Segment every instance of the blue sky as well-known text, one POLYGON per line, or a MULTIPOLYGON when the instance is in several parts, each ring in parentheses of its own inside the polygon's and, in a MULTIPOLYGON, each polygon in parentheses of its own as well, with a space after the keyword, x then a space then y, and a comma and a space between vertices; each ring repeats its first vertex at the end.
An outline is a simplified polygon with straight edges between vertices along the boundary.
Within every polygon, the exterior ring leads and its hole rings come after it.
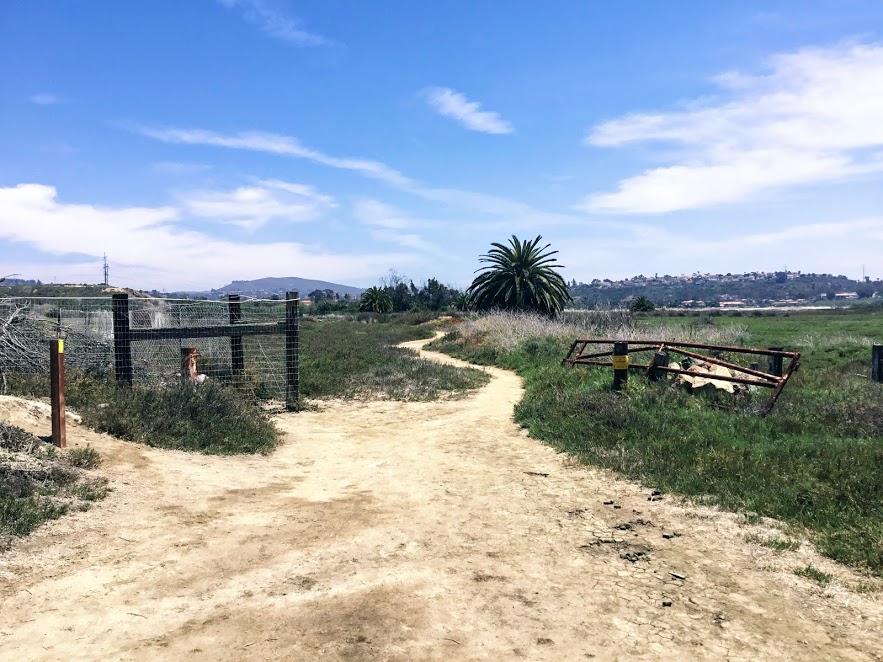
POLYGON ((212 0, 134 2, 29 0, 0 6, 0 270, 46 281, 99 281, 102 254, 108 253, 114 284, 157 289, 214 288, 235 279, 293 275, 367 286, 392 268, 418 282, 431 276, 464 287, 492 241, 541 235, 559 250, 567 280, 671 273, 797 270, 883 277, 883 4, 877 0, 816 2, 468 2, 212 0))

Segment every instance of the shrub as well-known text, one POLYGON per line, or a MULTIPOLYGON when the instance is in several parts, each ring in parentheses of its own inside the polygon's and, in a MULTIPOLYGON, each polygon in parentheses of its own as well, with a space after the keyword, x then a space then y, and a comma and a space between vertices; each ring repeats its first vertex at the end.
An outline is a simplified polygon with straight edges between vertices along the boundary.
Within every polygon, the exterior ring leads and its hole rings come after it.
POLYGON ((102 461, 100 454, 97 450, 90 446, 72 449, 67 452, 68 463, 75 467, 85 469, 93 469, 98 467, 102 461))
POLYGON ((83 452, 61 453, 53 446, 17 427, 0 422, 0 549, 8 547, 13 536, 27 535, 46 521, 60 517, 72 510, 87 510, 91 502, 105 497, 108 492, 107 481, 102 478, 90 477, 79 468, 85 463, 96 467, 100 459, 95 449, 76 449, 83 452))
POLYGON ((134 387, 113 389, 107 401, 82 412, 84 422, 99 431, 155 447, 195 451, 210 454, 267 453, 277 445, 279 434, 267 415, 255 404, 244 400, 229 388, 210 382, 199 385, 181 383, 159 388, 134 387))

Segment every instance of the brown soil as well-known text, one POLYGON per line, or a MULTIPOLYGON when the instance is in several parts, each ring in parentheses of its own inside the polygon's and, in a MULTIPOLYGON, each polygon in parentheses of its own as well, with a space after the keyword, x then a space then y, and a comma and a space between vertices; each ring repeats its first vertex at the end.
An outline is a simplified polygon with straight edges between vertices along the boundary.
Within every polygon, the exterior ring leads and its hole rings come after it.
MULTIPOLYGON (((278 417, 286 442, 268 457, 209 457, 152 449, 115 440, 71 423, 68 434, 74 445, 92 444, 102 451, 114 491, 90 511, 49 523, 0 558, 0 660, 280 659, 485 660, 533 659, 666 660, 875 660, 883 649, 883 592, 857 592, 862 576, 819 558, 806 543, 796 552, 778 553, 745 541, 746 534, 763 529, 741 525, 737 516, 679 503, 671 497, 648 501, 649 489, 579 465, 527 436, 511 421, 512 408, 522 393, 517 376, 492 369, 492 382, 469 398, 433 403, 331 402, 318 411, 278 417), (837 576, 826 589, 791 572, 810 563, 837 576)), ((42 434, 48 433, 46 412, 8 397, 0 403, 0 417, 42 434)))

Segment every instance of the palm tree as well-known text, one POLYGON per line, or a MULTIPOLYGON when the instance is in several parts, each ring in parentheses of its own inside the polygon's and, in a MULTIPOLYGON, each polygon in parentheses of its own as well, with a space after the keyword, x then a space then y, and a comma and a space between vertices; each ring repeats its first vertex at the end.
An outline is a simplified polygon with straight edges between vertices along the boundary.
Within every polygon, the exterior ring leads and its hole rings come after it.
POLYGON ((359 303, 359 310, 369 312, 384 313, 391 312, 393 308, 392 302, 388 294, 381 288, 375 286, 367 289, 362 293, 359 303))
POLYGON ((562 268, 552 256, 559 251, 546 252, 550 245, 538 247, 542 237, 538 235, 535 240, 519 240, 514 234, 509 241, 509 247, 495 242, 487 254, 481 256, 480 261, 488 264, 475 272, 481 272, 466 291, 474 308, 480 310, 499 309, 532 311, 552 315, 562 310, 566 304, 572 300, 566 282, 554 269, 562 268))
POLYGON ((468 295, 462 292, 458 292, 453 299, 453 303, 455 307, 458 311, 466 311, 471 307, 471 302, 468 295))

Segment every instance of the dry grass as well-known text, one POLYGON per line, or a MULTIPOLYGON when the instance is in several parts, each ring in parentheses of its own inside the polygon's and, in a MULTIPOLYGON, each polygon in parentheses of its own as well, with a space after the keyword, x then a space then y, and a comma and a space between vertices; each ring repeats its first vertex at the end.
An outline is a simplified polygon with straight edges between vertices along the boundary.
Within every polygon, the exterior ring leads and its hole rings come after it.
POLYGON ((101 458, 92 448, 84 449, 60 450, 19 428, 0 421, 0 552, 9 547, 13 537, 26 535, 46 521, 60 517, 69 512, 87 510, 94 501, 104 498, 108 491, 107 480, 83 470, 97 466, 101 458))
POLYGON ((796 338, 795 345, 802 348, 836 347, 840 347, 844 345, 854 345, 866 347, 870 347, 877 343, 873 338, 846 333, 827 335, 820 333, 806 333, 796 338))
POLYGON ((522 342, 530 339, 549 340, 560 343, 569 342, 579 338, 613 338, 625 340, 660 339, 675 341, 693 341, 712 344, 740 344, 748 335, 743 327, 732 325, 721 326, 709 325, 658 324, 650 327, 636 328, 631 312, 624 310, 567 311, 556 319, 528 313, 494 312, 469 319, 456 327, 456 332, 466 345, 480 345, 492 348, 500 353, 510 352, 522 342))

